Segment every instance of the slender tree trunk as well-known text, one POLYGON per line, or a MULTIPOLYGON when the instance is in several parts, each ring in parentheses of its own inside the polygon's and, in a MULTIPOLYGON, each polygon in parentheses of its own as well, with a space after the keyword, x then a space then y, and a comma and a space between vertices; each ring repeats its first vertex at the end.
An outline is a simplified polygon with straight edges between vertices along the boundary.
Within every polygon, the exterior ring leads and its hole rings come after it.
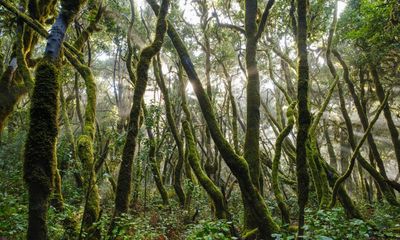
POLYGON ((164 81, 163 75, 161 71, 161 63, 158 61, 154 61, 154 70, 158 86, 159 86, 164 98, 165 108, 167 120, 168 125, 177 146, 178 152, 178 160, 174 170, 174 181, 173 183, 175 191, 178 197, 180 203, 183 208, 185 206, 186 198, 184 191, 182 187, 182 181, 181 179, 184 161, 184 153, 183 142, 178 130, 176 123, 173 116, 171 104, 170 102, 168 90, 165 84, 165 79, 164 81))
POLYGON ((194 139, 190 125, 188 121, 184 121, 182 125, 183 125, 183 129, 185 133, 188 149, 187 148, 188 154, 188 159, 191 166, 198 180, 203 187, 206 191, 213 202, 214 210, 215 208, 214 216, 219 219, 227 219, 229 216, 229 214, 226 201, 221 191, 207 175, 202 168, 200 163, 200 159, 197 151, 194 139))
MULTIPOLYGON (((387 123, 391 138, 394 148, 395 155, 397 160, 398 170, 400 173, 400 145, 399 134, 395 124, 394 123, 390 109, 388 102, 383 109, 385 118, 387 123)), ((378 72, 376 68, 373 64, 369 65, 372 77, 375 87, 375 91, 378 98, 381 103, 382 103, 385 98, 385 93, 381 83, 380 80, 378 72)))
MULTIPOLYGON (((155 38, 151 45, 143 49, 140 55, 140 58, 136 68, 136 76, 137 80, 134 92, 132 108, 130 114, 129 129, 123 151, 122 160, 119 173, 116 194, 114 217, 119 217, 122 213, 126 213, 128 209, 132 182, 132 171, 133 161, 140 125, 140 116, 141 106, 146 88, 148 79, 148 71, 151 60, 159 51, 163 43, 163 40, 167 26, 165 19, 168 10, 169 0, 163 0, 157 21, 155 38)), ((113 227, 111 225, 110 231, 113 227)))
MULTIPOLYGON (((332 52, 334 55, 339 61, 342 66, 344 71, 343 73, 343 77, 347 85, 352 97, 358 113, 361 122, 365 132, 368 127, 368 119, 364 111, 363 110, 360 100, 355 91, 355 89, 354 85, 350 79, 348 66, 342 58, 338 51, 334 50, 332 52)), ((368 136, 368 142, 375 160, 378 166, 381 175, 387 180, 387 176, 384 165, 376 144, 372 134, 370 133, 368 136)))
POLYGON ((288 120, 288 124, 279 134, 275 143, 275 154, 273 159, 272 172, 272 186, 274 193, 276 199, 278 203, 278 206, 281 212, 282 222, 284 224, 290 224, 290 218, 289 209, 287 205, 284 201, 283 195, 279 183, 278 177, 281 153, 283 140, 288 136, 293 127, 294 123, 294 119, 293 104, 290 105, 287 111, 288 120))
POLYGON ((324 135, 327 145, 328 152, 329 156, 329 160, 330 167, 331 165, 334 169, 338 169, 336 156, 334 149, 331 139, 329 135, 328 125, 325 122, 324 124, 324 135))
POLYGON ((298 229, 297 238, 302 240, 304 233, 304 221, 305 207, 308 200, 309 182, 306 145, 308 140, 308 131, 310 126, 311 120, 308 103, 308 96, 309 74, 307 46, 307 0, 297 0, 297 38, 298 60, 298 84, 297 88, 298 114, 298 130, 296 146, 296 169, 297 173, 298 195, 299 214, 298 223, 299 224, 298 229))
MULTIPOLYGON (((246 113, 247 111, 246 120, 247 126, 245 136, 245 140, 243 154, 249 166, 250 175, 253 183, 257 190, 261 191, 262 176, 261 172, 259 144, 260 132, 260 83, 256 57, 257 57, 257 43, 264 29, 265 25, 261 24, 258 25, 256 21, 257 15, 257 0, 251 0, 249 1, 245 1, 245 24, 246 46, 246 51, 245 56, 247 77, 246 98, 246 113)), ((245 228, 249 230, 254 229, 257 225, 251 213, 251 207, 247 201, 244 201, 244 207, 245 211, 244 216, 244 222, 245 228)), ((267 4, 262 21, 266 22, 269 12, 275 1, 270 0, 267 4)), ((245 200, 247 198, 241 197, 245 200)))
POLYGON ((164 186, 160 173, 158 164, 156 158, 156 142, 152 128, 150 116, 149 116, 146 108, 143 102, 143 109, 144 115, 147 120, 145 120, 147 133, 149 140, 149 151, 148 155, 150 167, 157 189, 159 192, 163 201, 164 206, 169 204, 168 194, 164 186))

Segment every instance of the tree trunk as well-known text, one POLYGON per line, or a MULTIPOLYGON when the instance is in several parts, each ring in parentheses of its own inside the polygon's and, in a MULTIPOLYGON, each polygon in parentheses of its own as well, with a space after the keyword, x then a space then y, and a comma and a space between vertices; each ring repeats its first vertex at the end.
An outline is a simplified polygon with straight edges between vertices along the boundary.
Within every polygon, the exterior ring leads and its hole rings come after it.
MULTIPOLYGON (((146 88, 148 79, 148 71, 151 60, 159 51, 163 43, 163 40, 167 26, 165 19, 168 10, 169 0, 163 0, 157 21, 155 38, 151 45, 143 49, 140 55, 140 58, 136 68, 136 76, 137 80, 133 97, 133 103, 131 111, 127 136, 123 151, 121 164, 119 172, 116 193, 114 217, 119 217, 122 213, 126 213, 128 209, 132 182, 132 173, 133 159, 136 147, 137 137, 139 133, 140 124, 140 116, 141 106, 146 88)), ((111 225, 110 231, 113 227, 111 225)))
POLYGON ((163 75, 161 71, 161 63, 158 61, 154 61, 154 70, 157 83, 163 95, 165 105, 165 109, 167 120, 168 125, 177 146, 178 152, 178 160, 174 170, 174 178, 173 185, 180 204, 183 208, 185 206, 186 198, 184 191, 182 187, 182 182, 181 178, 184 161, 184 152, 183 143, 173 116, 172 111, 168 90, 165 84, 165 79, 164 81, 163 75))
POLYGON ((298 202, 299 208, 298 229, 297 238, 302 240, 304 233, 304 211, 308 200, 309 182, 306 145, 308 140, 308 131, 310 126, 311 120, 308 103, 308 92, 309 72, 307 56, 307 0, 297 0, 297 38, 298 60, 298 84, 297 88, 298 114, 298 130, 296 146, 296 166, 298 190, 298 202))
MULTIPOLYGON (((268 239, 272 239, 271 234, 277 231, 279 228, 272 219, 264 200, 252 182, 248 165, 244 158, 236 154, 234 150, 225 139, 218 125, 212 106, 208 97, 194 68, 194 66, 190 58, 187 50, 179 35, 178 35, 171 22, 168 22, 168 34, 174 46, 177 51, 182 64, 192 85, 199 102, 202 113, 210 130, 211 135, 222 157, 238 180, 244 200, 248 202, 251 207, 252 214, 258 227, 261 238, 268 239)), ((148 0, 148 1, 156 14, 159 8, 155 0, 148 0)))
MULTIPOLYGON (((386 120, 392 141, 394 148, 395 155, 397 160, 398 170, 400 173, 400 145, 399 134, 397 130, 396 126, 393 120, 389 105, 388 102, 383 109, 384 113, 384 116, 386 120)), ((375 87, 375 91, 378 98, 381 103, 382 103, 385 98, 385 93, 381 83, 380 80, 378 72, 376 68, 373 64, 369 65, 371 72, 372 77, 375 87)))
POLYGON ((206 191, 211 199, 212 199, 215 211, 214 216, 219 219, 227 219, 229 216, 229 214, 226 201, 221 191, 207 175, 202 168, 194 139, 191 128, 188 121, 184 121, 182 124, 184 132, 185 132, 188 149, 187 148, 188 154, 188 159, 191 166, 198 180, 203 187, 206 191))
POLYGON ((72 20, 79 10, 81 5, 86 1, 61 1, 62 9, 55 23, 52 27, 50 34, 48 38, 44 57, 37 68, 36 73, 36 81, 31 100, 30 119, 30 126, 25 147, 24 178, 28 186, 29 196, 29 213, 27 239, 42 240, 48 239, 47 230, 47 219, 46 214, 48 206, 50 194, 54 187, 54 180, 57 163, 55 158, 56 154, 55 150, 58 131, 59 86, 58 75, 59 71, 56 66, 59 56, 65 33, 72 20), (46 115, 46 119, 42 118, 46 115))

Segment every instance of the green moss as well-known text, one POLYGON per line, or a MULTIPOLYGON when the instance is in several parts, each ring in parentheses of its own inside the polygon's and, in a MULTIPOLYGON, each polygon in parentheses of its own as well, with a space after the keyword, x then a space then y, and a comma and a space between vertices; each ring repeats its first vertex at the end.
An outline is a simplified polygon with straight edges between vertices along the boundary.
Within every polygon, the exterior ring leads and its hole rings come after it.
POLYGON ((224 219, 228 218, 229 214, 225 199, 222 193, 219 189, 214 183, 207 175, 202 168, 199 155, 196 148, 196 144, 193 137, 191 129, 188 122, 184 121, 182 124, 184 133, 185 133, 187 143, 188 159, 191 166, 198 180, 210 197, 212 199, 215 211, 214 216, 219 219, 224 219))
MULTIPOLYGON (((258 191, 254 186, 251 180, 248 164, 244 158, 236 154, 234 150, 224 137, 214 114, 214 112, 208 96, 205 91, 196 72, 187 50, 182 40, 170 22, 168 22, 168 34, 179 56, 182 65, 192 85, 199 102, 201 110, 215 144, 224 160, 227 164, 232 172, 238 180, 240 188, 242 192, 243 198, 247 205, 251 207, 252 214, 256 222, 262 237, 269 239, 272 233, 276 232, 279 228, 272 219, 262 197, 258 191)), ((159 8, 155 0, 148 0, 148 2, 153 9, 153 11, 157 13, 159 8)))
POLYGON ((298 61, 298 83, 297 87, 298 113, 298 132, 296 142, 296 166, 298 195, 299 215, 298 224, 299 222, 298 236, 302 236, 304 232, 303 226, 304 224, 304 210, 308 201, 309 183, 307 155, 306 145, 308 142, 308 136, 311 119, 309 109, 308 89, 309 73, 307 45, 307 0, 297 0, 297 39, 298 61))
POLYGON ((182 178, 181 180, 183 166, 184 162, 184 155, 183 142, 179 133, 177 127, 176 123, 174 119, 170 100, 168 91, 166 86, 165 81, 161 72, 161 66, 159 61, 154 61, 153 63, 155 76, 158 84, 161 90, 163 95, 168 126, 171 132, 178 149, 178 160, 175 166, 174 171, 174 180, 173 185, 177 196, 181 205, 181 206, 185 206, 187 200, 182 185, 182 178))
POLYGON ((36 82, 31 99, 30 120, 30 126, 25 147, 24 174, 24 179, 28 186, 29 194, 29 223, 27 239, 47 239, 47 223, 46 216, 49 198, 54 186, 54 181, 57 165, 55 155, 56 140, 58 132, 58 94, 59 90, 58 71, 57 67, 45 58, 40 62, 36 72, 36 82))
POLYGON ((83 219, 83 228, 92 238, 89 239, 98 239, 98 234, 97 230, 93 227, 93 223, 94 223, 98 220, 100 211, 100 197, 98 191, 96 176, 94 169, 94 161, 93 144, 93 140, 89 136, 85 135, 81 135, 77 142, 78 151, 78 155, 82 163, 83 167, 84 184, 85 194, 85 205, 83 219))
MULTIPOLYGON (((137 81, 134 92, 132 110, 131 108, 127 137, 124 147, 122 156, 122 160, 118 176, 118 180, 116 194, 115 209, 114 216, 117 217, 122 213, 126 213, 128 209, 131 189, 133 160, 139 128, 141 123, 140 118, 140 112, 144 93, 146 89, 148 78, 148 73, 149 65, 153 56, 154 56, 160 51, 163 41, 167 26, 165 19, 168 11, 169 0, 163 0, 162 6, 157 21, 155 38, 152 44, 141 51, 139 61, 136 69, 137 81)), ((110 231, 113 227, 111 225, 110 231)))
POLYGON ((275 154, 273 159, 272 168, 272 186, 276 200, 277 200, 278 206, 281 212, 282 220, 283 223, 289 224, 290 222, 288 206, 285 204, 283 195, 279 183, 278 175, 279 171, 279 167, 281 155, 282 146, 284 139, 288 136, 292 129, 294 124, 294 117, 293 110, 294 104, 291 104, 287 110, 288 124, 280 133, 277 138, 275 144, 275 154))

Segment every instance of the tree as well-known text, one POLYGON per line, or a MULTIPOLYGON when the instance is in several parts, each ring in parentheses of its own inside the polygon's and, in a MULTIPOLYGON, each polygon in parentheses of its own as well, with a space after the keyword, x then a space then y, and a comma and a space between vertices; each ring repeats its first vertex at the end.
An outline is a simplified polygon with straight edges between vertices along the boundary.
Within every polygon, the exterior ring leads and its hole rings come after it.
POLYGON ((58 115, 59 93, 58 71, 57 66, 59 59, 62 44, 66 30, 85 1, 62 1, 62 6, 61 11, 54 24, 48 38, 44 57, 39 64, 36 71, 36 78, 35 85, 32 96, 32 103, 30 113, 30 126, 25 148, 24 174, 24 178, 28 186, 29 194, 29 223, 27 235, 27 239, 48 239, 47 230, 47 214, 49 197, 54 187, 54 181, 57 163, 55 156, 55 146, 58 129, 58 115))

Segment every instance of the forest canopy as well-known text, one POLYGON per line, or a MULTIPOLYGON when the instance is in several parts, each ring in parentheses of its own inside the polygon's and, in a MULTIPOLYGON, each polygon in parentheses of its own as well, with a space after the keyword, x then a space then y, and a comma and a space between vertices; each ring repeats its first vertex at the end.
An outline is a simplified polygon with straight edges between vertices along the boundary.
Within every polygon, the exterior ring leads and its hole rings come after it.
POLYGON ((166 239, 357 239, 400 239, 400 98, 400 2, 396 0, 61 0, 0 0, 0 239, 59 240, 166 239))

